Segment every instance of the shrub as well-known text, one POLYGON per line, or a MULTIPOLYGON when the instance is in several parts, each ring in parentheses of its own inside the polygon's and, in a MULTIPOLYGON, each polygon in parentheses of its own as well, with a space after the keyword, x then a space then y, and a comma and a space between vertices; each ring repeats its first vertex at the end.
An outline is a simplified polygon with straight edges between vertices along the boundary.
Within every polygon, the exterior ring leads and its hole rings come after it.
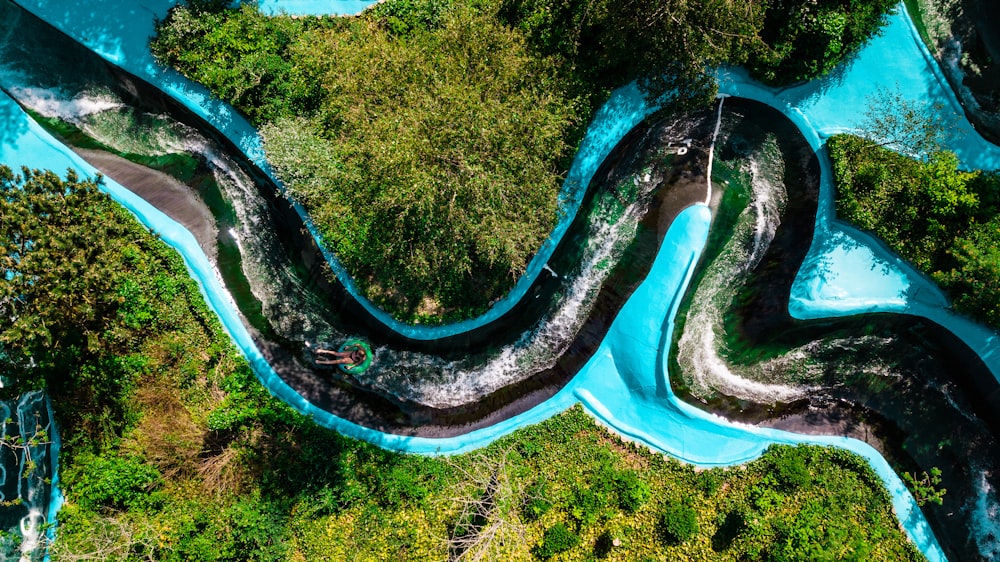
POLYGON ((667 506, 661 518, 662 534, 665 542, 670 545, 674 545, 682 543, 694 537, 698 532, 698 526, 695 510, 687 504, 680 502, 676 502, 667 506))
POLYGON ((620 472, 616 479, 616 489, 620 508, 629 513, 633 513, 637 511, 647 502, 651 495, 651 491, 649 485, 639 477, 637 473, 630 470, 620 472))
POLYGON ((375 483, 373 487, 376 492, 376 496, 380 504, 386 507, 397 507, 409 502, 418 502, 428 495, 428 489, 423 481, 419 462, 402 465, 397 465, 375 474, 375 483))
MULTIPOLYGON (((888 150, 869 140, 847 135, 836 135, 828 141, 836 187, 838 216, 878 236, 891 248, 924 272, 932 276, 953 299, 956 310, 992 327, 1000 327, 1000 251, 1000 234, 996 193, 1000 184, 995 173, 967 172, 958 169, 959 159, 954 153, 943 151, 933 152, 922 162, 888 150)), ((873 131, 881 137, 886 131, 873 131)))
POLYGON ((812 483, 812 477, 807 466, 807 460, 811 457, 810 453, 811 449, 804 446, 797 447, 776 447, 772 462, 776 478, 782 489, 789 491, 799 487, 805 487, 812 483))
POLYGON ((70 497, 86 508, 95 510, 101 507, 127 509, 145 502, 149 501, 149 492, 160 482, 160 474, 155 468, 132 457, 92 457, 79 460, 74 471, 66 476, 70 487, 70 497))
POLYGON ((544 559, 548 559, 558 554, 569 550, 580 544, 580 537, 569 529, 564 523, 560 522, 547 530, 544 534, 542 542, 536 549, 535 553, 538 558, 544 559))
POLYGON ((570 509, 570 515, 581 527, 593 524, 603 515, 607 505, 606 494, 600 493, 593 488, 577 488, 573 494, 570 509))
POLYGON ((548 490, 545 481, 538 481, 528 489, 525 503, 522 509, 522 516, 528 521, 535 521, 545 514, 552 507, 552 503, 547 496, 548 490))
POLYGON ((699 476, 698 487, 706 496, 710 497, 715 495, 720 488, 724 480, 724 470, 716 468, 701 473, 699 476))

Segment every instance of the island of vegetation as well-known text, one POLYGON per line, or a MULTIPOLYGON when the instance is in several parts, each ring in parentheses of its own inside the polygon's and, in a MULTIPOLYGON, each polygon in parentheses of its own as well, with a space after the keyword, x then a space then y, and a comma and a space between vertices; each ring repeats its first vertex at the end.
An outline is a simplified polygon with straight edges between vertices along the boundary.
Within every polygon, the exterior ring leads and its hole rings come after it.
POLYGON ((681 558, 801 560, 825 557, 873 560, 920 560, 920 555, 902 532, 880 481, 864 460, 842 450, 813 447, 777 447, 744 468, 699 470, 628 443, 599 427, 578 407, 536 426, 525 428, 477 452, 446 459, 395 454, 322 428, 266 393, 210 312, 177 255, 98 189, 98 182, 24 169, 19 175, 0 166, 0 235, 6 256, 0 281, 0 309, 11 321, 0 330, 0 373, 22 391, 33 385, 49 388, 63 437, 60 469, 65 496, 55 543, 48 546, 53 559, 155 560, 381 560, 401 556, 410 560, 650 559, 681 558))
POLYGON ((559 219, 561 183, 592 114, 613 89, 637 80, 648 97, 670 110, 706 104, 715 94, 711 70, 722 64, 743 65, 767 84, 787 84, 825 74, 876 32, 893 1, 795 0, 761 3, 726 0, 720 2, 573 0, 388 0, 352 18, 263 17, 251 4, 231 9, 225 0, 199 0, 175 7, 159 25, 150 47, 158 59, 208 88, 246 114, 261 131, 269 161, 290 196, 305 206, 325 245, 335 253, 365 297, 404 322, 438 323, 476 316, 512 287, 559 219))

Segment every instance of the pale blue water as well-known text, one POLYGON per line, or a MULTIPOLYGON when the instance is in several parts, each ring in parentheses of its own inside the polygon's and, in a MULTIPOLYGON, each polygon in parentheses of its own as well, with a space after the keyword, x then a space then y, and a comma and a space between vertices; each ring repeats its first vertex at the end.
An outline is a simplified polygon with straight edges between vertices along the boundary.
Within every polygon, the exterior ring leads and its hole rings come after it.
POLYGON ((352 15, 360 12, 376 2, 369 0, 257 0, 257 5, 261 12, 272 15, 283 14, 304 16, 309 15, 352 15))
MULTIPOLYGON (((381 433, 333 416, 312 406, 285 384, 257 351, 231 302, 191 234, 113 181, 106 181, 108 191, 180 252, 208 301, 269 390, 322 425, 391 449, 426 454, 453 454, 481 447, 525 424, 536 423, 581 401, 589 413, 617 432, 686 461, 701 465, 729 465, 757 458, 769 444, 806 442, 842 446, 865 456, 886 483, 906 532, 931 561, 945 558, 911 495, 881 456, 865 444, 851 439, 805 436, 732 424, 679 401, 669 389, 666 360, 676 307, 704 245, 711 219, 709 209, 698 204, 682 213, 669 230, 650 273, 619 314, 598 351, 573 381, 546 403, 491 427, 449 439, 414 438, 381 433)), ((971 344, 997 372, 996 336, 947 313, 939 291, 880 246, 860 234, 832 223, 830 175, 826 164, 816 240, 793 289, 793 307, 802 318, 874 310, 913 311, 942 322, 971 344)), ((826 136, 858 126, 868 97, 882 84, 914 98, 941 101, 954 110, 957 105, 932 60, 922 51, 904 15, 896 14, 883 36, 875 40, 844 73, 806 86, 776 92, 750 82, 737 71, 720 72, 723 92, 762 100, 789 114, 817 150, 826 136)), ((173 2, 105 0, 82 7, 76 3, 35 0, 23 4, 106 58, 151 81, 215 124, 262 166, 259 137, 238 114, 172 72, 156 67, 145 48, 145 38, 151 33, 153 16, 162 16, 173 2)), ((0 150, 0 162, 63 170, 69 165, 91 175, 95 171, 39 129, 5 95, 0 97, 0 113, 7 129, 0 150)), ((570 174, 568 202, 575 182, 583 186, 609 150, 650 111, 632 87, 619 91, 592 126, 570 174)), ((968 130, 967 122, 949 141, 968 167, 995 167, 1000 160, 998 150, 968 130)), ((446 335, 451 328, 424 333, 426 338, 446 335)), ((540 260, 526 279, 538 274, 546 260, 540 260)))

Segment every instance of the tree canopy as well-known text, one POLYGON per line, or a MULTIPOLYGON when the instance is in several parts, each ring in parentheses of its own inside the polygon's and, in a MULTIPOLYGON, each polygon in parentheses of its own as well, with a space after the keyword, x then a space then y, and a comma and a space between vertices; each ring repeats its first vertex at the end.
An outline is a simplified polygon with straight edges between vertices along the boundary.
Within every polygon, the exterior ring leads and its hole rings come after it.
POLYGON ((0 277, 0 315, 4 320, 0 338, 4 351, 0 373, 17 392, 43 387, 43 379, 32 375, 71 365, 79 356, 92 353, 98 346, 97 338, 112 326, 110 322, 120 304, 117 288, 124 287, 127 271, 119 267, 121 246, 116 247, 115 242, 121 242, 125 233, 121 224, 121 212, 98 188, 99 180, 80 180, 75 172, 69 171, 64 182, 55 173, 24 169, 20 175, 0 165, 0 242, 3 246, 2 273, 0 277))
POLYGON ((532 57, 520 35, 471 10, 459 7, 446 13, 435 30, 399 36, 371 21, 353 21, 345 33, 308 33, 293 48, 296 59, 319 75, 322 94, 318 111, 308 117, 279 118, 261 128, 269 159, 296 199, 303 203, 348 270, 363 280, 369 297, 390 308, 402 304, 407 317, 434 302, 447 308, 482 305, 482 295, 502 293, 519 274, 554 225, 561 175, 558 162, 569 154, 568 133, 581 122, 578 102, 569 98, 552 59, 532 57))
POLYGON ((217 361, 219 350, 199 342, 197 355, 186 351, 185 342, 202 334, 218 321, 207 308, 179 256, 154 237, 137 220, 99 189, 102 178, 82 179, 71 170, 62 178, 50 171, 24 169, 18 174, 0 165, 0 299, 0 370, 7 398, 31 389, 46 388, 59 406, 60 424, 67 423, 83 433, 92 430, 99 434, 126 421, 131 408, 129 392, 140 378, 160 369, 177 369, 191 376, 205 376, 217 361))

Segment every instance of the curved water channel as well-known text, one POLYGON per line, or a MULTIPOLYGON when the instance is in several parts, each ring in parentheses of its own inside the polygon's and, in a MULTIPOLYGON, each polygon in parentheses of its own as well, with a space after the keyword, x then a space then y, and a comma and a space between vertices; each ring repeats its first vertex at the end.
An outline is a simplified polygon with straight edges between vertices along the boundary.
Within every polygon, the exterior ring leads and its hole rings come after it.
MULTIPOLYGON (((239 115, 182 78, 153 64, 145 45, 154 16, 162 16, 173 2, 104 0, 82 7, 70 2, 22 2, 27 13, 11 2, 1 2, 2 40, 0 161, 7 165, 108 172, 107 191, 180 252, 207 299, 270 391, 323 425, 395 450, 432 454, 456 453, 480 447, 520 426, 542 420, 578 402, 611 429, 697 465, 728 465, 755 459, 772 443, 821 443, 842 446, 866 456, 891 490, 895 507, 909 535, 932 561, 946 558, 926 520, 882 455, 866 443, 848 438, 798 435, 773 429, 734 424, 676 399, 668 374, 675 317, 707 241, 712 217, 701 181, 716 115, 712 109, 675 122, 645 123, 652 110, 633 87, 617 91, 594 120, 566 183, 567 214, 515 290, 485 316, 465 324, 426 331, 397 325, 357 298, 342 270, 335 281, 321 272, 329 256, 301 231, 302 211, 288 204, 269 177, 256 134, 239 115), (304 341, 335 341, 350 334, 373 340, 382 369, 364 381, 336 381, 311 365, 304 341), (180 152, 196 155, 202 180, 193 191, 132 167, 113 154, 180 152), (107 151, 71 151, 24 113, 23 107, 50 119, 73 124, 106 145, 107 151), (166 214, 122 184, 152 200, 168 183, 173 191, 156 201, 166 214), (49 29, 54 25, 87 48, 49 29), (601 187, 586 189, 596 173, 601 187), (647 166, 656 157, 664 162, 659 168, 647 166)), ((913 35, 905 15, 896 15, 885 33, 845 70, 828 80, 778 92, 761 88, 734 71, 719 73, 722 92, 767 103, 789 117, 816 154, 818 193, 814 241, 791 285, 791 315, 801 319, 887 310, 922 315, 953 331, 995 377, 999 371, 995 335, 948 313, 939 292, 878 245, 832 220, 830 176, 821 138, 854 126, 873 86, 898 87, 918 99, 953 99, 913 35), (906 67, 874 72, 881 48, 906 67)), ((965 130, 954 145, 967 167, 996 168, 997 149, 965 130)), ((723 121, 763 111, 741 101, 722 114, 723 121)))

